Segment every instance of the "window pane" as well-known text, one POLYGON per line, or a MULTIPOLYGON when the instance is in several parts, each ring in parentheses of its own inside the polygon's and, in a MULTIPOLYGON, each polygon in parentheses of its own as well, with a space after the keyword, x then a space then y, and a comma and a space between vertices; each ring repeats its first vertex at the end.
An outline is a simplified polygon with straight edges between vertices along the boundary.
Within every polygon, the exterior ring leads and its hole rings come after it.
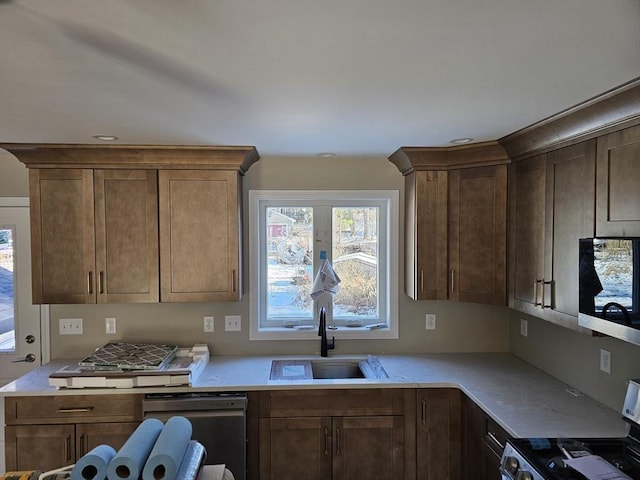
POLYGON ((285 318, 292 319, 312 320, 312 301, 310 295, 312 283, 313 267, 313 209, 309 207, 269 207, 266 209, 267 271, 267 320, 281 319, 285 318))
POLYGON ((15 350, 14 312, 15 312, 14 297, 14 264, 13 243, 14 229, 4 227, 0 229, 0 351, 9 352, 15 350))
POLYGON ((339 292, 334 299, 334 318, 352 321, 362 320, 365 324, 367 319, 374 320, 379 319, 378 294, 379 283, 378 260, 378 227, 379 207, 340 207, 333 209, 332 219, 333 229, 333 266, 341 281, 339 292))

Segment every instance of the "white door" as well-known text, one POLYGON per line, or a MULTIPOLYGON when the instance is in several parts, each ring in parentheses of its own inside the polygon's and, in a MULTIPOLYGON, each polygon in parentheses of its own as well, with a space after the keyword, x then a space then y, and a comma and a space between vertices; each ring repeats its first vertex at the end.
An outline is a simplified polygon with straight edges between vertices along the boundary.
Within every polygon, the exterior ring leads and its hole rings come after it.
MULTIPOLYGON (((40 306, 31 304, 31 271, 30 232, 28 198, 0 198, 0 385, 3 385, 42 364, 43 345, 48 345, 48 338, 42 340, 41 335, 40 306)), ((48 347, 44 353, 48 357, 48 347)))

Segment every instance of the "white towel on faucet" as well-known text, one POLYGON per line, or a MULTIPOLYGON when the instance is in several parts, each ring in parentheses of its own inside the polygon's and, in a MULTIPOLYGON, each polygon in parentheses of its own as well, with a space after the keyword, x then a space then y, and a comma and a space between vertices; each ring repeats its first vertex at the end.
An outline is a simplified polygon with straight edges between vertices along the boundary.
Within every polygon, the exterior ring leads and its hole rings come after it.
POLYGON ((311 293, 312 300, 315 300, 327 293, 333 295, 337 294, 341 280, 327 259, 325 259, 322 264, 315 278, 311 293))

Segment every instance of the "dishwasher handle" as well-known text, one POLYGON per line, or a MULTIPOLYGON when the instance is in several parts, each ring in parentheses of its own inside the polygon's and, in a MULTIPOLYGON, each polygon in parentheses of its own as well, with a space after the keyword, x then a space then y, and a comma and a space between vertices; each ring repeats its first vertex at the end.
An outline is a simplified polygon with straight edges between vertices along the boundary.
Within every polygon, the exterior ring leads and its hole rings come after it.
POLYGON ((212 410, 208 411, 204 410, 172 410, 170 411, 144 411, 144 419, 153 418, 165 421, 174 416, 182 416, 188 418, 201 418, 224 417, 245 417, 245 410, 212 410))

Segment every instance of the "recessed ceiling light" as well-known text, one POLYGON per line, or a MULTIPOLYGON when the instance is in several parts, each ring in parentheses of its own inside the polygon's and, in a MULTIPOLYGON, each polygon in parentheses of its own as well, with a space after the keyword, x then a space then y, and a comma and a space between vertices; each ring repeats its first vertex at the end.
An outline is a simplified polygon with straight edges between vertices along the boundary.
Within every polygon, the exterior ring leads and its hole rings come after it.
POLYGON ((337 155, 333 152, 321 152, 316 155, 323 158, 329 158, 334 157, 337 155))
POLYGON ((114 141, 119 139, 119 137, 111 135, 104 135, 98 134, 96 135, 92 135, 92 138, 103 141, 114 141))
POLYGON ((450 143, 455 144, 464 144, 472 142, 474 139, 470 137, 463 137, 461 138, 457 138, 450 140, 450 143))

